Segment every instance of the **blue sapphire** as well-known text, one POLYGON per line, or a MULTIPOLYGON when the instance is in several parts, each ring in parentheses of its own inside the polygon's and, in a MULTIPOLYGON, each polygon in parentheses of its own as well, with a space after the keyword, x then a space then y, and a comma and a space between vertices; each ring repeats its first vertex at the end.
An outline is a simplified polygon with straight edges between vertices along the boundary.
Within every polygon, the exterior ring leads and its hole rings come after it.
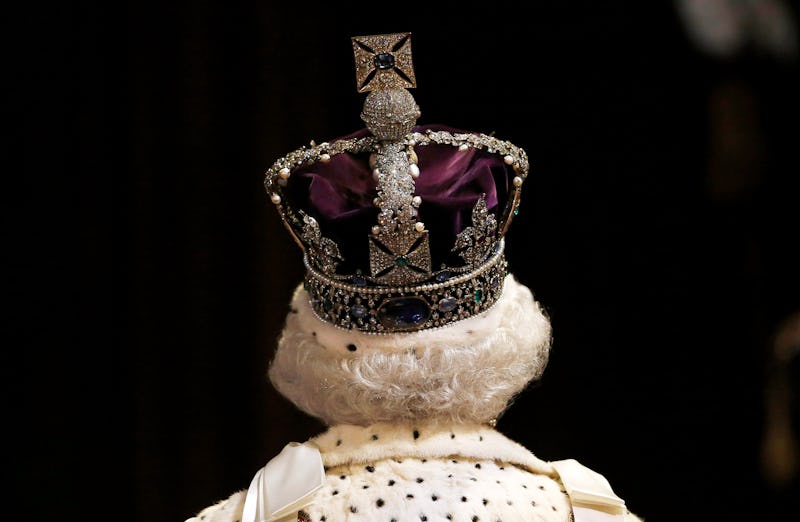
POLYGON ((391 330, 406 329, 412 329, 420 326, 427 322, 430 316, 431 312, 429 305, 422 298, 416 297, 397 297, 384 300, 377 312, 379 320, 384 327, 391 330))
POLYGON ((454 310, 457 306, 458 302, 456 298, 451 297, 447 297, 440 300, 438 304, 439 310, 443 312, 450 312, 454 310))
POLYGON ((377 53, 373 59, 373 63, 376 68, 380 70, 385 70, 394 68, 395 64, 395 56, 391 53, 377 53))
POLYGON ((450 278, 451 274, 449 270, 442 270, 435 275, 435 280, 440 283, 446 281, 450 278))
POLYGON ((366 278, 363 275, 357 274, 353 276, 351 280, 354 285, 359 286, 366 286, 367 282, 366 278))
POLYGON ((368 313, 368 310, 366 306, 359 304, 354 304, 350 309, 350 315, 354 318, 358 319, 366 317, 368 313))

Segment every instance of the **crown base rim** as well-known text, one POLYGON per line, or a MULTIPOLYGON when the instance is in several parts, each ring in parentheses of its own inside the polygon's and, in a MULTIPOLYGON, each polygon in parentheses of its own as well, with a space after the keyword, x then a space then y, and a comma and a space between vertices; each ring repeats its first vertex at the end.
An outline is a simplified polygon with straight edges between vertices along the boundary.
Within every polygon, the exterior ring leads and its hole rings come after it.
POLYGON ((504 277, 508 274, 502 238, 496 252, 475 270, 443 282, 394 287, 353 285, 332 279, 314 270, 306 257, 304 261, 307 269, 303 285, 309 297, 309 302, 314 313, 320 320, 346 330, 355 330, 372 334, 388 334, 419 331, 446 326, 486 311, 497 301, 502 293, 504 277))

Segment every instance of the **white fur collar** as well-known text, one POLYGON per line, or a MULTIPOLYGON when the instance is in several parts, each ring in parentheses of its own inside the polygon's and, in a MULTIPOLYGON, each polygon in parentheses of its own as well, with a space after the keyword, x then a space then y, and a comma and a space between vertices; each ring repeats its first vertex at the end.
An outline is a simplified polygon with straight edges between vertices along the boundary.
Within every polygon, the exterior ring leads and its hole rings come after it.
POLYGON ((532 472, 555 476, 555 471, 552 465, 538 458, 523 446, 491 428, 479 425, 408 424, 402 425, 381 423, 369 426, 339 425, 333 426, 326 432, 310 440, 320 449, 325 467, 331 467, 346 464, 363 464, 386 458, 445 458, 457 455, 463 458, 490 459, 507 462, 524 468, 532 472))

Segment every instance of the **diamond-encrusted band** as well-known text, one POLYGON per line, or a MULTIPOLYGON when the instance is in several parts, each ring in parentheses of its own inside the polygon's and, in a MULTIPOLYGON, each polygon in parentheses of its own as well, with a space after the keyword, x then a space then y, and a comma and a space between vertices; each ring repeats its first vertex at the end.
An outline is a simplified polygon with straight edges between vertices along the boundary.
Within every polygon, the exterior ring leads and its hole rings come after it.
POLYGON ((504 242, 501 238, 496 245, 494 254, 474 271, 437 282, 411 286, 361 286, 332 279, 315 270, 306 255, 304 261, 307 270, 304 285, 315 315, 322 320, 344 329, 379 334, 413 331, 444 326, 473 316, 489 309, 500 297, 506 272, 506 262, 503 251, 504 242))

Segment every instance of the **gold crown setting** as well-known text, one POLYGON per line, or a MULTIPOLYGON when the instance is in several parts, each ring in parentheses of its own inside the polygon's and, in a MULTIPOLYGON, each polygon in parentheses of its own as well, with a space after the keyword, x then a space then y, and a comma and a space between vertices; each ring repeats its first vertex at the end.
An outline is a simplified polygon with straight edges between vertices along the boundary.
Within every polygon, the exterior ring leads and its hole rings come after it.
POLYGON ((525 151, 509 142, 479 133, 428 129, 422 132, 413 131, 421 111, 407 89, 417 87, 412 63, 410 32, 352 37, 358 92, 368 92, 360 115, 370 134, 304 146, 278 159, 266 172, 264 186, 288 231, 302 250, 306 272, 304 283, 312 309, 319 319, 344 329, 379 334, 414 331, 445 326, 488 310, 501 296, 507 267, 504 255, 504 237, 512 218, 518 211, 522 184, 530 169, 525 151), (513 170, 505 204, 498 202, 495 212, 488 210, 485 195, 479 195, 471 213, 471 225, 457 233, 451 252, 457 255, 464 263, 432 265, 429 232, 417 213, 425 204, 421 196, 415 193, 415 181, 425 174, 425 165, 419 164, 416 150, 430 145, 450 146, 462 151, 476 149, 502 158, 503 164, 513 170), (341 273, 338 269, 345 259, 339 244, 326 236, 325 226, 306 211, 290 204, 289 184, 298 168, 330 163, 338 154, 368 155, 377 195, 372 202, 377 209, 377 221, 365 235, 369 256, 366 266, 341 273))

